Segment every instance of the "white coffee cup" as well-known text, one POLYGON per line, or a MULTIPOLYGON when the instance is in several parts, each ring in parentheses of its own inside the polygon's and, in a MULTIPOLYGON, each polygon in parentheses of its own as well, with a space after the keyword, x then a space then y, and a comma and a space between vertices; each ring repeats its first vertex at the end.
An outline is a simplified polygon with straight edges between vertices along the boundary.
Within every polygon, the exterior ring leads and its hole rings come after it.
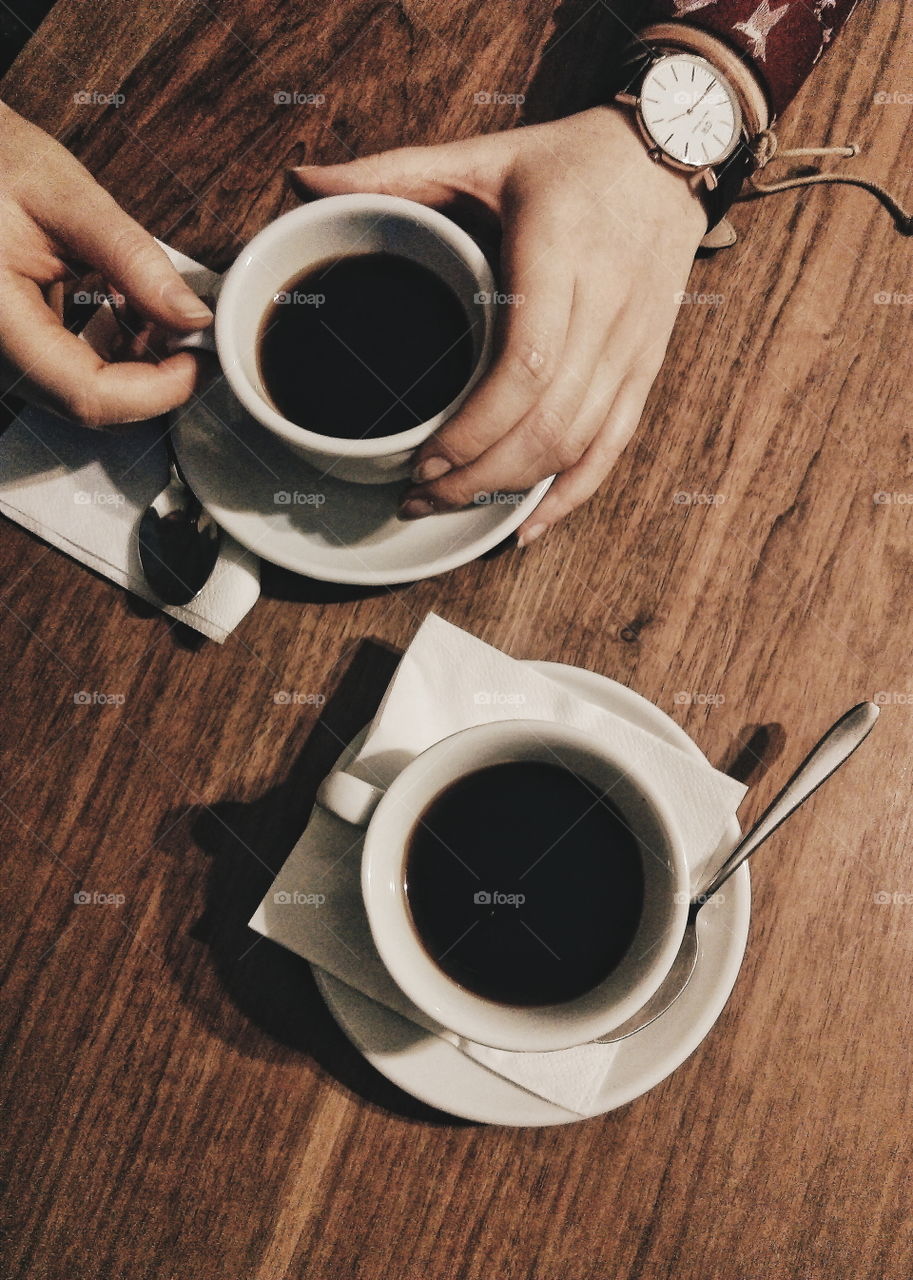
POLYGON ((382 960, 401 990, 429 1017, 456 1034, 494 1048, 519 1051, 544 1051, 568 1048, 606 1035, 641 1008, 658 988, 679 950, 688 916, 689 882, 684 850, 672 815, 654 783, 622 758, 605 742, 596 743, 576 729, 546 721, 506 720, 465 729, 429 747, 405 767, 385 791, 339 769, 328 775, 318 791, 317 802, 355 826, 366 826, 362 866, 362 892, 372 935, 382 960), (440 969, 422 944, 412 920, 405 888, 406 860, 411 833, 424 809, 457 779, 492 764, 519 760, 560 764, 578 775, 600 794, 611 794, 611 802, 639 841, 644 875, 644 903, 638 930, 625 956, 606 978, 586 994, 560 1004, 525 1007, 495 1003, 465 989, 440 969))
POLYGON ((215 351, 229 385, 248 414, 315 466, 342 479, 366 484, 387 483, 407 477, 413 452, 458 409, 481 376, 491 357, 495 308, 495 282, 487 260, 475 240, 442 213, 404 198, 371 194, 351 194, 324 198, 301 206, 277 218, 254 237, 223 276, 218 289, 214 327, 175 341, 172 348, 201 348, 215 351), (276 296, 297 276, 331 258, 366 252, 392 252, 425 266, 447 283, 473 322, 473 371, 459 394, 433 418, 395 436, 358 439, 339 438, 306 429, 285 418, 271 402, 258 370, 257 346, 261 322, 276 296))

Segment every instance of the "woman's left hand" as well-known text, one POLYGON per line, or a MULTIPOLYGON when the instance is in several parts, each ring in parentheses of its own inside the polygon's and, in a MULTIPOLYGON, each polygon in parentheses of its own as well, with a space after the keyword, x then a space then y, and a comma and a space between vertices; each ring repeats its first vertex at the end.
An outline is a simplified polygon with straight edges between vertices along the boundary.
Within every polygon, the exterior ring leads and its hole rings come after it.
POLYGON ((370 191, 404 196, 444 210, 468 196, 501 220, 502 239, 500 291, 515 301, 500 308, 495 359, 460 410, 417 452, 412 487, 404 496, 400 514, 410 519, 469 505, 481 494, 522 490, 556 472, 557 480, 519 532, 520 546, 528 543, 595 493, 633 433, 666 350, 696 250, 706 230, 706 215, 686 176, 652 161, 628 114, 615 107, 599 107, 564 120, 430 147, 402 148, 339 165, 302 167, 291 172, 296 185, 307 197, 370 191))

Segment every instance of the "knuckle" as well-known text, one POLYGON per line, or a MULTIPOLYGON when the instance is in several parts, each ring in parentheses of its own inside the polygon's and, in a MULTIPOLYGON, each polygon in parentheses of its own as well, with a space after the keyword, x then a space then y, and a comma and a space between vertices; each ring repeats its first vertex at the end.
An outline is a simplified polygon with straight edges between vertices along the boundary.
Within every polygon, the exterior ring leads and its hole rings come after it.
POLYGON ((469 424, 463 424, 451 433, 443 432, 438 436, 434 436, 424 448, 419 456, 421 460, 434 456, 444 457, 455 468, 461 468, 478 457, 483 447, 482 439, 469 424))
POLYGON ((78 424, 87 427, 97 427, 104 424, 104 415, 99 396, 93 387, 79 386, 67 390, 62 397, 63 407, 68 417, 78 424))
POLYGON ((552 453, 552 464, 557 471, 566 471, 579 461, 583 452, 583 447, 579 442, 569 439, 562 441, 552 453))
POLYGON ((561 412, 546 406, 540 406, 532 414, 527 429, 532 448, 539 454, 548 456, 559 469, 565 469, 577 461, 580 455, 579 444, 571 437, 567 418, 561 412))
POLYGON ((471 478, 463 476, 452 479, 448 477, 441 481, 427 487, 424 493, 439 510, 457 509, 469 505, 483 486, 472 482, 471 478))
POLYGON ((525 339, 509 342, 504 353, 505 368, 515 381, 522 385, 531 386, 538 389, 549 382, 554 372, 555 362, 553 352, 547 344, 525 339))
POLYGON ((145 265, 150 259, 150 249, 154 250, 154 244, 151 246, 146 234, 139 226, 129 224, 119 227, 112 238, 111 245, 113 256, 128 271, 145 265))

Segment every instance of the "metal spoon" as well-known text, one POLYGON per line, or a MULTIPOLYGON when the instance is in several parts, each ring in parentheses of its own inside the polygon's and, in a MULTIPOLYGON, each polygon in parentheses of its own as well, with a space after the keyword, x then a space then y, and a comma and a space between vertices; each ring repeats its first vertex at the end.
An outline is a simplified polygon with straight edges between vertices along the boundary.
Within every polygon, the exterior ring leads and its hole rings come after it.
MULTIPOLYGON (((184 478, 175 452, 170 426, 166 439, 169 463, 169 482, 142 514, 138 531, 138 544, 140 563, 147 582, 163 604, 174 606, 185 606, 202 591, 216 564, 221 542, 221 529, 204 509, 184 478)), ((127 344, 138 342, 139 325, 132 327, 130 306, 122 300, 111 305, 111 312, 127 344)), ((205 340, 201 331, 183 337, 174 347, 201 345, 205 340)))
POLYGON ((652 1023, 673 1004, 688 984, 696 966, 699 954, 699 942, 696 924, 699 911, 737 869, 856 749, 872 729, 879 714, 879 706, 870 702, 862 702, 846 713, 826 732, 755 824, 716 870, 705 873, 691 902, 684 937, 679 951, 668 974, 652 997, 638 1012, 607 1035, 598 1039, 597 1043, 613 1043, 626 1038, 652 1023))
POLYGON ((187 484, 181 472, 169 430, 167 437, 170 476, 168 483, 142 514, 138 532, 140 562, 148 584, 163 603, 174 606, 187 604, 197 596, 210 578, 218 557, 222 531, 187 484))

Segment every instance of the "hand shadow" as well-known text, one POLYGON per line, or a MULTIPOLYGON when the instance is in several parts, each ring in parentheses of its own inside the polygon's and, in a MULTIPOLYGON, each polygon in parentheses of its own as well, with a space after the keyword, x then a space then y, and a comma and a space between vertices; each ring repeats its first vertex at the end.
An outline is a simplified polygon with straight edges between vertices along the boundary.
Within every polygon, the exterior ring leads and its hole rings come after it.
MULTIPOLYGON (((252 931, 246 924, 306 825, 317 788, 346 743, 372 718, 400 656, 379 642, 363 640, 287 777, 249 804, 231 798, 189 810, 192 837, 210 860, 204 912, 189 930, 190 937, 207 947, 222 990, 245 1020, 239 1033, 237 1019, 227 1018, 223 1000, 212 1003, 195 967, 187 966, 187 934, 179 919, 169 922, 168 934, 175 939, 171 962, 184 1002, 218 1035, 238 1050, 275 1061, 277 1045, 288 1051, 282 1058, 306 1053, 333 1079, 373 1105, 411 1120, 442 1125, 468 1124, 415 1100, 377 1072, 343 1034, 325 1005, 306 960, 252 931), (274 1043, 265 1047, 258 1032, 264 1032, 274 1043)), ((399 1049, 426 1034, 403 1019, 395 1032, 399 1049)), ((187 859, 184 833, 175 838, 175 864, 187 859)), ((174 833, 184 825, 175 813, 166 818, 165 831, 174 833)), ((165 901, 186 901, 186 892, 163 894, 165 901)), ((167 849, 167 836, 157 844, 167 849)))

